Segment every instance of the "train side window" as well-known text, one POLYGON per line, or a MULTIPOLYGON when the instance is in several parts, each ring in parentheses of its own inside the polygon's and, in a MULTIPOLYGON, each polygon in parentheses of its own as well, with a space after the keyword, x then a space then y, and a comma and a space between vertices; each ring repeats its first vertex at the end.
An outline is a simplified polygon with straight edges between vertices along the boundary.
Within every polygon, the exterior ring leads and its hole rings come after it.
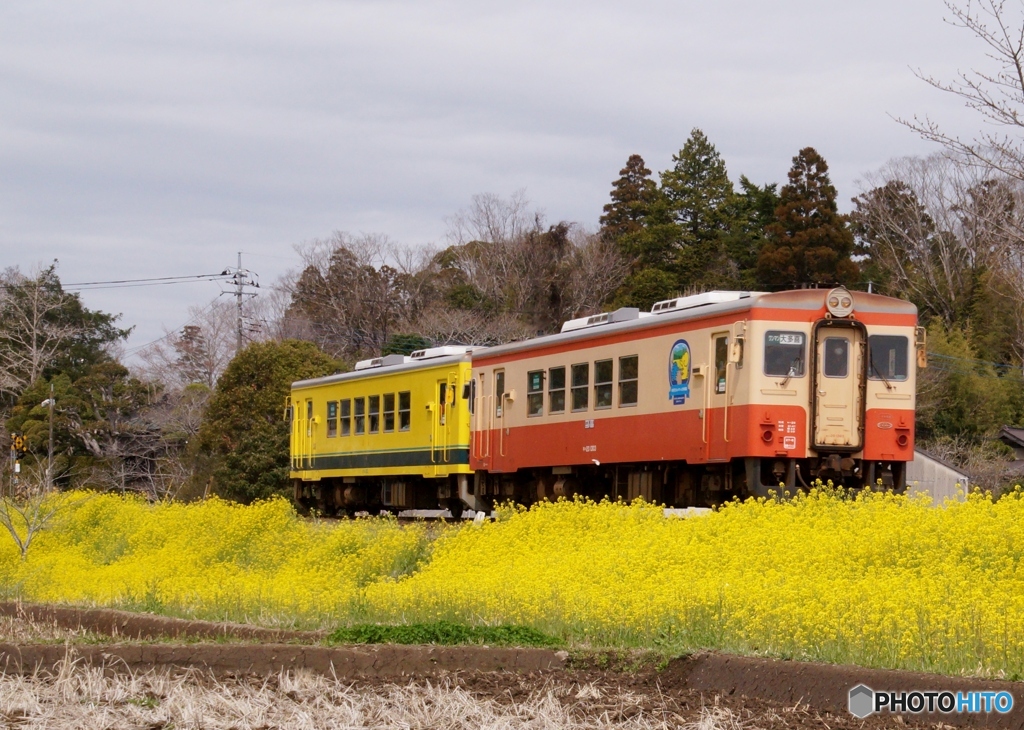
POLYGON ((571 383, 572 411, 583 411, 588 410, 589 405, 588 401, 589 391, 589 363, 571 365, 571 383))
POLYGON ((628 406, 635 406, 638 402, 638 356, 633 356, 623 357, 619 358, 619 407, 628 406))
POLYGON ((365 434, 365 401, 364 397, 354 398, 354 415, 355 435, 365 434))
POLYGON ((869 339, 869 378, 875 380, 880 379, 902 381, 908 378, 908 339, 902 336, 882 335, 871 335, 869 339))
POLYGON ((369 433, 378 433, 380 429, 380 395, 369 396, 368 401, 369 433))
POLYGON ((764 359, 764 374, 769 376, 782 377, 804 377, 805 359, 805 334, 800 332, 780 331, 768 331, 765 336, 764 359))
POLYGON ((383 395, 383 408, 384 422, 383 431, 386 433, 394 432, 395 428, 395 393, 388 393, 383 395))
POLYGON ((411 399, 410 392, 400 392, 398 395, 398 404, 399 426, 399 431, 409 431, 411 426, 411 399))
POLYGON ((336 437, 338 433, 338 422, 337 418, 338 410, 338 403, 335 401, 327 401, 327 437, 330 438, 336 437))
POLYGON ((468 401, 468 407, 470 415, 475 414, 476 386, 476 380, 472 378, 464 384, 462 395, 463 399, 468 401))
POLYGON ((505 374, 503 370, 495 371, 495 415, 500 418, 503 414, 503 403, 505 391, 505 374))
POLYGON ((728 348, 728 336, 720 336, 715 338, 715 394, 726 394, 727 376, 728 348))
POLYGON ((528 372, 527 397, 527 408, 528 416, 542 416, 544 395, 543 391, 544 371, 542 370, 528 372))
POLYGON ((565 410, 566 398, 565 392, 566 378, 566 370, 564 366, 559 367, 550 368, 548 372, 548 378, 549 414, 556 413, 563 413, 565 410))
POLYGON ((345 399, 340 401, 340 432, 343 437, 351 435, 351 403, 350 399, 345 399))
POLYGON ((612 407, 613 389, 613 360, 609 360, 595 361, 594 370, 595 409, 604 409, 612 407))
POLYGON ((845 378, 849 372, 849 339, 838 337, 830 337, 825 339, 824 346, 824 363, 823 372, 826 377, 845 378))

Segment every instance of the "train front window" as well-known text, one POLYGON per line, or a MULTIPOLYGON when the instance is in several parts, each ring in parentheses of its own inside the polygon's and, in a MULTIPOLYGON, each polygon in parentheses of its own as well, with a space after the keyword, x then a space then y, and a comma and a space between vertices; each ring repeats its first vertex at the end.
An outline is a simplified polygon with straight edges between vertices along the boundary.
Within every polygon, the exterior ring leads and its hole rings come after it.
POLYGON ((908 378, 908 339, 902 336, 882 335, 873 335, 868 338, 869 342, 869 378, 874 380, 903 381, 908 378))
POLYGON ((824 365, 823 370, 825 377, 844 378, 849 374, 849 339, 838 337, 830 337, 825 339, 823 350, 824 365))
POLYGON ((549 368, 548 375, 549 413, 561 413, 565 411, 566 398, 565 394, 566 376, 565 366, 549 368))
POLYGON ((803 377, 805 365, 805 335, 800 332, 778 331, 768 331, 765 336, 764 374, 769 376, 782 377, 803 377))

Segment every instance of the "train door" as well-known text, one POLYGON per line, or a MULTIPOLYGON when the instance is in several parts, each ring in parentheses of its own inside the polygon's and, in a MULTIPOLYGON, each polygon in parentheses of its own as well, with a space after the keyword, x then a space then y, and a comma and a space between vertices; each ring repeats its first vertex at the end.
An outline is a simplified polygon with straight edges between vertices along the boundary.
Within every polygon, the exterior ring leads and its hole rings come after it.
POLYGON ((447 377, 437 381, 435 390, 436 402, 431 423, 432 432, 431 437, 431 460, 436 473, 441 473, 450 460, 450 443, 452 412, 452 398, 453 390, 447 377))
POLYGON ((861 447, 864 406, 863 400, 865 368, 864 338, 861 329, 850 327, 830 326, 816 329, 816 366, 814 371, 813 416, 813 438, 815 447, 826 450, 830 447, 838 447, 843 450, 856 450, 861 447))
POLYGON ((506 386, 505 373, 504 369, 496 369, 493 374, 492 380, 494 391, 493 402, 490 406, 493 426, 490 432, 491 437, 492 471, 507 471, 506 461, 509 453, 509 434, 506 425, 507 411, 510 405, 506 386))
POLYGON ((491 415, 486 389, 486 378, 483 372, 475 373, 476 386, 473 390, 474 402, 472 410, 472 418, 471 443, 473 457, 482 461, 485 469, 489 464, 488 460, 491 454, 490 447, 490 435, 489 426, 491 415))
POLYGON ((297 467, 303 470, 313 469, 313 445, 315 437, 314 427, 315 421, 313 414, 313 399, 307 399, 303 402, 297 403, 294 414, 293 431, 293 443, 294 449, 293 458, 297 467))
POLYGON ((706 422, 705 426, 706 430, 707 456, 708 461, 723 461, 728 459, 728 400, 730 387, 728 361, 729 339, 728 333, 714 333, 711 339, 711 364, 706 382, 707 393, 706 400, 707 406, 705 416, 706 422))

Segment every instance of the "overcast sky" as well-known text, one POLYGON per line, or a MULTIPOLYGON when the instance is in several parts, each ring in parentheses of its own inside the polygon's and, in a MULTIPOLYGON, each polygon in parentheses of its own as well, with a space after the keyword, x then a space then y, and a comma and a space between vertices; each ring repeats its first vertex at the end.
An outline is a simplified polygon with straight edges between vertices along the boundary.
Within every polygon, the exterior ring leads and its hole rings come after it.
MULTIPOLYGON (((912 67, 946 78, 983 63, 983 50, 969 34, 944 24, 941 0, 860 0, 855 3, 666 0, 655 2, 437 2, 341 1, 151 2, 99 0, 84 3, 35 1, 0 4, 0 264, 25 269, 57 259, 64 283, 220 272, 245 250, 244 262, 266 285, 297 262, 292 245, 339 231, 382 232, 405 244, 442 243, 446 217, 467 205, 474 192, 510 193, 522 187, 550 221, 573 220, 594 228, 618 171, 631 153, 640 153, 655 172, 665 169, 694 127, 702 128, 722 154, 734 181, 743 173, 756 182, 782 182, 798 149, 813 145, 827 160, 845 210, 860 178, 892 157, 935 151, 890 117, 929 114, 951 130, 972 134, 978 122, 957 103, 914 77, 912 67)), ((88 307, 123 313, 123 324, 136 326, 129 344, 139 346, 185 324, 189 305, 203 305, 219 292, 215 282, 92 292, 82 294, 88 307)))

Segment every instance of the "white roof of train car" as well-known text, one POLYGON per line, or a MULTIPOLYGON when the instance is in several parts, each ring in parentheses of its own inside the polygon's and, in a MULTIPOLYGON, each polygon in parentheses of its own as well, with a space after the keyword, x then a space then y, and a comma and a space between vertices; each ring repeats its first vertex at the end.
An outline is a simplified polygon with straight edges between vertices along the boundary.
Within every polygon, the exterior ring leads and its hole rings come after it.
POLYGON ((402 372, 439 367, 469 360, 470 354, 468 349, 465 353, 458 355, 451 355, 418 360, 409 360, 403 363, 389 366, 373 367, 293 382, 292 389, 298 389, 355 380, 371 379, 383 375, 388 375, 402 372))
MULTIPOLYGON (((661 327, 668 323, 694 320, 749 309, 754 306, 814 311, 822 308, 830 289, 821 288, 768 293, 762 292, 712 292, 658 303, 655 307, 658 311, 653 315, 577 328, 555 334, 480 349, 474 352, 474 359, 489 359, 512 353, 559 344, 601 338, 625 331, 661 327)), ((866 312, 890 311, 894 313, 917 313, 916 306, 907 301, 865 292, 852 292, 855 302, 854 318, 857 311, 866 312)))

